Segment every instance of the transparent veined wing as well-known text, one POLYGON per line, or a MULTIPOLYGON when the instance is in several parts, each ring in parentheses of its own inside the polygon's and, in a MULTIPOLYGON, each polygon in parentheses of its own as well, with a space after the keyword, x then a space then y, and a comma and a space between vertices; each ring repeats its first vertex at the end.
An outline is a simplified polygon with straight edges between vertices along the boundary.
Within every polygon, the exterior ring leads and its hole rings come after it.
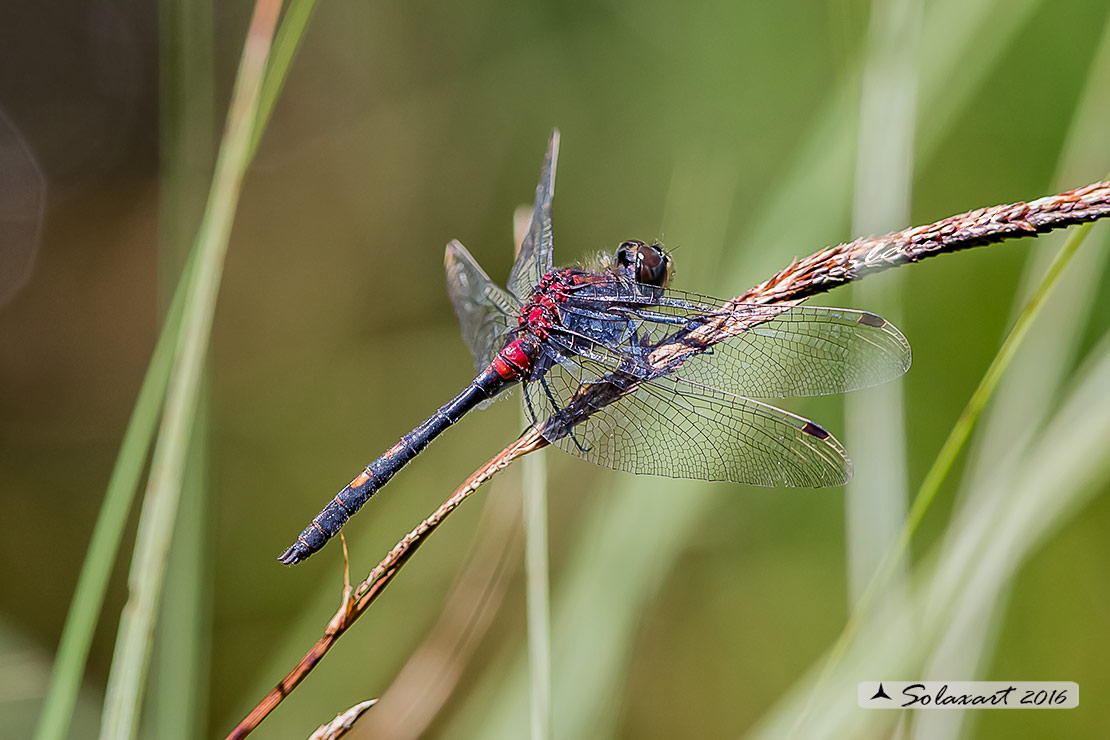
POLYGON ((851 464, 839 442, 821 427, 804 418, 763 403, 667 375, 644 381, 603 375, 604 369, 587 359, 562 356, 541 374, 525 383, 526 408, 548 441, 565 451, 599 465, 628 472, 672 477, 735 482, 763 486, 821 487, 843 485, 851 476, 851 464), (609 383, 613 385, 597 394, 598 383, 609 383))
POLYGON ((477 371, 484 369, 505 343, 507 334, 517 327, 517 315, 521 303, 491 280, 461 243, 454 240, 447 245, 445 259, 446 281, 449 295, 459 320, 463 337, 473 356, 477 371))
POLYGON ((553 256, 552 203, 559 144, 559 132, 555 129, 551 135, 537 188, 530 227, 522 243, 520 252, 512 268, 507 284, 510 292, 523 302, 528 298, 542 276, 552 268, 553 256))
POLYGON ((750 328, 713 346, 710 352, 690 356, 675 373, 683 379, 729 392, 759 398, 804 397, 839 393, 878 385, 901 376, 909 369, 912 359, 910 344, 893 324, 872 313, 848 309, 796 306, 777 312, 769 306, 753 308, 744 312, 755 319, 750 328))
POLYGON ((750 304, 733 306, 716 298, 667 289, 654 296, 590 296, 595 310, 618 314, 636 321, 639 341, 652 347, 680 339, 705 323, 726 316, 746 328, 735 335, 711 346, 708 351, 688 356, 674 372, 683 379, 730 393, 757 398, 802 397, 840 393, 880 384, 905 374, 913 359, 908 341, 893 324, 870 312, 849 309, 801 306, 750 304))

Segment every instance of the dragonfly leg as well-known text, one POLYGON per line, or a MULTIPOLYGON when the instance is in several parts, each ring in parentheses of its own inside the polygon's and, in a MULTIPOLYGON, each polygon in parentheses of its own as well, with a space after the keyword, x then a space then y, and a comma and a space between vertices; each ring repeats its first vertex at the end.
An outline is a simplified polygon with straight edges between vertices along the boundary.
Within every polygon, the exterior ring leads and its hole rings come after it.
POLYGON ((527 411, 529 417, 533 424, 539 424, 541 421, 537 415, 532 405, 530 394, 527 391, 527 381, 522 383, 523 388, 522 393, 527 411))
MULTIPOLYGON (((540 377, 539 381, 553 408, 561 412, 559 405, 551 391, 546 379, 546 374, 540 377)), ((582 445, 578 440, 574 432, 573 427, 567 429, 567 434, 580 452, 585 453, 589 451, 589 448, 582 445)))

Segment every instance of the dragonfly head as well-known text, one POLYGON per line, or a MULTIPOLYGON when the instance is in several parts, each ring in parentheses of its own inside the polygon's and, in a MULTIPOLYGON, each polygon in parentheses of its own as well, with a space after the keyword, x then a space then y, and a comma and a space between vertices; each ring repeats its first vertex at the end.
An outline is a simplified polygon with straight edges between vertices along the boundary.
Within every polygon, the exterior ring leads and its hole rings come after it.
POLYGON ((665 287, 670 280, 673 270, 673 265, 670 257, 659 244, 648 245, 640 241, 632 240, 621 243, 615 254, 615 261, 618 269, 629 272, 638 283, 660 287, 665 287))

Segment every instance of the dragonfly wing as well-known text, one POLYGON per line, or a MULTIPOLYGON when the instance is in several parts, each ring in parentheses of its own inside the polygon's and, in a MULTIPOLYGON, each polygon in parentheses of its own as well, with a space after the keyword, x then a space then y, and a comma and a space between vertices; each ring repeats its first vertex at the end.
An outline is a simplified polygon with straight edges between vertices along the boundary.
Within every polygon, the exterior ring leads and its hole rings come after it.
POLYGON ((526 405, 533 417, 545 416, 543 436, 560 448, 595 464, 623 471, 680 478, 726 481, 764 486, 826 487, 844 484, 851 476, 851 464, 839 442, 821 427, 801 417, 757 401, 690 382, 670 375, 634 384, 633 389, 608 403, 598 405, 572 425, 565 424, 566 410, 590 388, 601 368, 590 368, 591 361, 564 358, 540 377, 525 384, 526 405))
POLYGON ((461 243, 453 240, 446 248, 445 262, 446 280, 449 294, 459 320, 463 337, 474 358, 476 367, 479 371, 486 367, 507 340, 507 335, 518 326, 516 315, 521 304, 491 280, 461 243))
POLYGON ((622 312, 635 318, 637 337, 645 344, 657 346, 698 331, 701 325, 725 317, 745 328, 733 336, 712 345, 707 352, 688 356, 675 372, 689 381, 741 395, 759 398, 779 398, 833 394, 880 384, 905 374, 912 361, 909 342, 893 324, 872 313, 849 309, 802 306, 752 304, 733 306, 716 298, 666 289, 655 296, 591 297, 595 311, 622 312))
POLYGON ((509 291, 522 301, 528 298, 544 274, 551 270, 553 246, 552 207, 559 142, 559 133, 556 129, 551 136, 537 187, 530 228, 524 239, 518 256, 510 273, 508 284, 509 291))
POLYGON ((686 380, 732 393, 761 398, 803 397, 838 393, 877 385, 901 376, 909 369, 912 358, 909 342, 893 324, 872 313, 847 309, 800 306, 788 307, 754 306, 742 316, 752 327, 713 346, 710 352, 694 355, 684 361, 676 373, 686 380))

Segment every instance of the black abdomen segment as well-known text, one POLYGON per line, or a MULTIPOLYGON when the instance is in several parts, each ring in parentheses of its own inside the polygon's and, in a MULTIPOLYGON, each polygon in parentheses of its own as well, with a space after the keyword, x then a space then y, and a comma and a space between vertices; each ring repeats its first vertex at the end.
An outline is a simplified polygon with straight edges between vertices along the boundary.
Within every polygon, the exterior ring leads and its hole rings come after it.
POLYGON ((502 377, 491 367, 485 370, 462 392, 371 464, 338 494, 316 517, 279 559, 284 564, 296 564, 323 547, 326 542, 337 533, 350 517, 403 467, 425 448, 432 440, 480 403, 509 387, 514 381, 502 377))

